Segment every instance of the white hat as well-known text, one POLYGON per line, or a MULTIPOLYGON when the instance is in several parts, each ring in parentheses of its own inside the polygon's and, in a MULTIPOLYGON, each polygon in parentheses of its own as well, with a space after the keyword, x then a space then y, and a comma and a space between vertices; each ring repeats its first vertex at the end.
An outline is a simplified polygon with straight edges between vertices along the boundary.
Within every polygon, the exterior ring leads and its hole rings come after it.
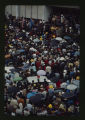
POLYGON ((22 108, 23 108, 23 104, 21 103, 19 103, 19 107, 22 108))
POLYGON ((29 61, 28 59, 26 63, 29 63, 29 61))
POLYGON ((33 58, 37 57, 36 56, 36 54, 33 54, 33 58))
POLYGON ((15 116, 15 113, 13 112, 10 114, 13 116, 15 116))
POLYGON ((8 101, 11 101, 9 98, 8 101))
POLYGON ((53 62, 50 60, 49 63, 50 64, 53 62))
POLYGON ((15 41, 15 39, 12 39, 12 41, 15 41))
POLYGON ((4 84, 8 87, 9 87, 9 83, 4 84))
POLYGON ((26 32, 26 34, 29 34, 29 32, 26 32))
POLYGON ((25 30, 22 30, 22 32, 25 32, 25 30))
POLYGON ((65 73, 67 73, 67 70, 62 71, 65 73))

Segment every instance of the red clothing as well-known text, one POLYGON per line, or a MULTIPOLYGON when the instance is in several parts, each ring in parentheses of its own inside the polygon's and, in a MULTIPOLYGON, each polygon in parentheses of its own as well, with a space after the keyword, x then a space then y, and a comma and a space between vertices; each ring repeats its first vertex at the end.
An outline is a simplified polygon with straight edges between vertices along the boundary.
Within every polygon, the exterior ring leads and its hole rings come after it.
POLYGON ((47 64, 48 66, 48 60, 44 60, 46 66, 47 64))
POLYGON ((53 67, 55 63, 53 62, 51 65, 51 67, 53 67))
POLYGON ((41 76, 37 76, 38 80, 40 77, 41 76))
POLYGON ((41 66, 42 71, 43 70, 46 70, 46 66, 41 66))
POLYGON ((46 87, 47 92, 48 92, 49 86, 46 87))
POLYGON ((36 55, 39 55, 39 52, 37 50, 36 55))
POLYGON ((38 70, 41 65, 41 62, 39 61, 37 61, 36 63, 36 67, 38 70))
POLYGON ((18 101, 18 103, 22 103, 24 106, 24 99, 20 98, 18 101))
POLYGON ((60 87, 61 82, 59 80, 56 84, 56 85, 59 89, 60 87))
POLYGON ((31 37, 33 34, 33 32, 30 32, 31 37))
POLYGON ((58 52, 62 51, 61 50, 61 48, 57 48, 58 52))
POLYGON ((79 104, 79 101, 76 101, 75 103, 76 105, 79 104))

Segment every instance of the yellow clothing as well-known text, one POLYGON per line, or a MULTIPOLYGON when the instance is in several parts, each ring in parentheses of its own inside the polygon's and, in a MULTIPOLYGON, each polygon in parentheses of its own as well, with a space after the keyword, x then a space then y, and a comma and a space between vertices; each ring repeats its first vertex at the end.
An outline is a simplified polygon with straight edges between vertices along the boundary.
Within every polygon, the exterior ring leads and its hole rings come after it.
POLYGON ((12 47, 11 43, 10 45, 9 43, 9 47, 12 47))
POLYGON ((44 33, 47 34, 48 34, 48 32, 44 33))
POLYGON ((34 84, 34 88, 36 85, 37 84, 34 84))
POLYGON ((49 85, 49 88, 53 88, 53 85, 49 85))
POLYGON ((32 62, 34 62, 34 59, 29 60, 32 62))
POLYGON ((39 39, 42 40, 42 37, 39 39))
POLYGON ((55 38, 55 35, 53 35, 53 38, 55 38))
POLYGON ((47 106, 51 109, 52 108, 52 104, 50 104, 47 106))
POLYGON ((77 75, 76 80, 80 80, 80 77, 78 76, 77 75))
POLYGON ((55 28, 53 27, 51 27, 51 30, 55 30, 55 28))

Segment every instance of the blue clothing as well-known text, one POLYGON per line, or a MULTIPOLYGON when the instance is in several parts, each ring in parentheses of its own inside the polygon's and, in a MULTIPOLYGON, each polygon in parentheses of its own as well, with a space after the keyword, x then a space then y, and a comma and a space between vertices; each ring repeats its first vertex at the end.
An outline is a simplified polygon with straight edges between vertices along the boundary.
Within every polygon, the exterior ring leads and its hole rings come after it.
POLYGON ((68 106, 69 105, 73 104, 73 100, 68 100, 67 104, 68 102, 68 106))
POLYGON ((74 74, 73 70, 71 73, 70 71, 70 76, 71 78, 74 74))
POLYGON ((34 24, 31 18, 30 20, 30 25, 29 23, 30 27, 31 29, 34 24))
POLYGON ((48 91, 50 96, 53 96, 54 92, 54 90, 53 89, 49 89, 48 91))
POLYGON ((67 89, 66 92, 69 93, 70 93, 70 90, 67 89))

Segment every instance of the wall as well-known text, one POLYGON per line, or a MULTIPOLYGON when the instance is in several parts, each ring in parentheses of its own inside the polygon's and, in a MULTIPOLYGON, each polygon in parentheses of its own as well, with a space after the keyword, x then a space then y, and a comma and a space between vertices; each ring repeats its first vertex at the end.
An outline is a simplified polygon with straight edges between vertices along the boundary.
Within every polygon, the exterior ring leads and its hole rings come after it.
POLYGON ((16 6, 14 5, 11 6, 12 10, 12 15, 15 16, 16 16, 16 6))
POLYGON ((20 5, 20 10, 19 8, 20 14, 19 18, 20 17, 25 17, 26 15, 25 9, 25 5, 20 5))
POLYGON ((13 6, 9 5, 5 7, 5 14, 9 13, 10 15, 12 12, 12 7, 13 6))
POLYGON ((35 19, 38 19, 47 20, 49 16, 50 12, 50 7, 48 7, 44 5, 31 5, 33 6, 29 5, 30 6, 26 5, 8 5, 5 10, 5 14, 7 14, 7 11, 10 15, 11 14, 14 16, 19 17, 17 16, 22 17, 24 17, 31 18, 31 17, 35 19))
POLYGON ((39 4, 38 9, 38 19, 40 19, 44 20, 44 6, 41 5, 41 7, 39 4))
POLYGON ((26 16, 27 18, 31 18, 32 17, 31 13, 32 15, 31 10, 31 5, 27 6, 26 7, 26 16))
POLYGON ((31 11, 32 9, 32 18, 33 18, 37 19, 38 15, 38 8, 37 10, 38 7, 34 5, 33 4, 31 11))
POLYGON ((46 20, 47 21, 51 13, 51 9, 52 11, 51 7, 45 6, 44 9, 44 20, 46 20))

